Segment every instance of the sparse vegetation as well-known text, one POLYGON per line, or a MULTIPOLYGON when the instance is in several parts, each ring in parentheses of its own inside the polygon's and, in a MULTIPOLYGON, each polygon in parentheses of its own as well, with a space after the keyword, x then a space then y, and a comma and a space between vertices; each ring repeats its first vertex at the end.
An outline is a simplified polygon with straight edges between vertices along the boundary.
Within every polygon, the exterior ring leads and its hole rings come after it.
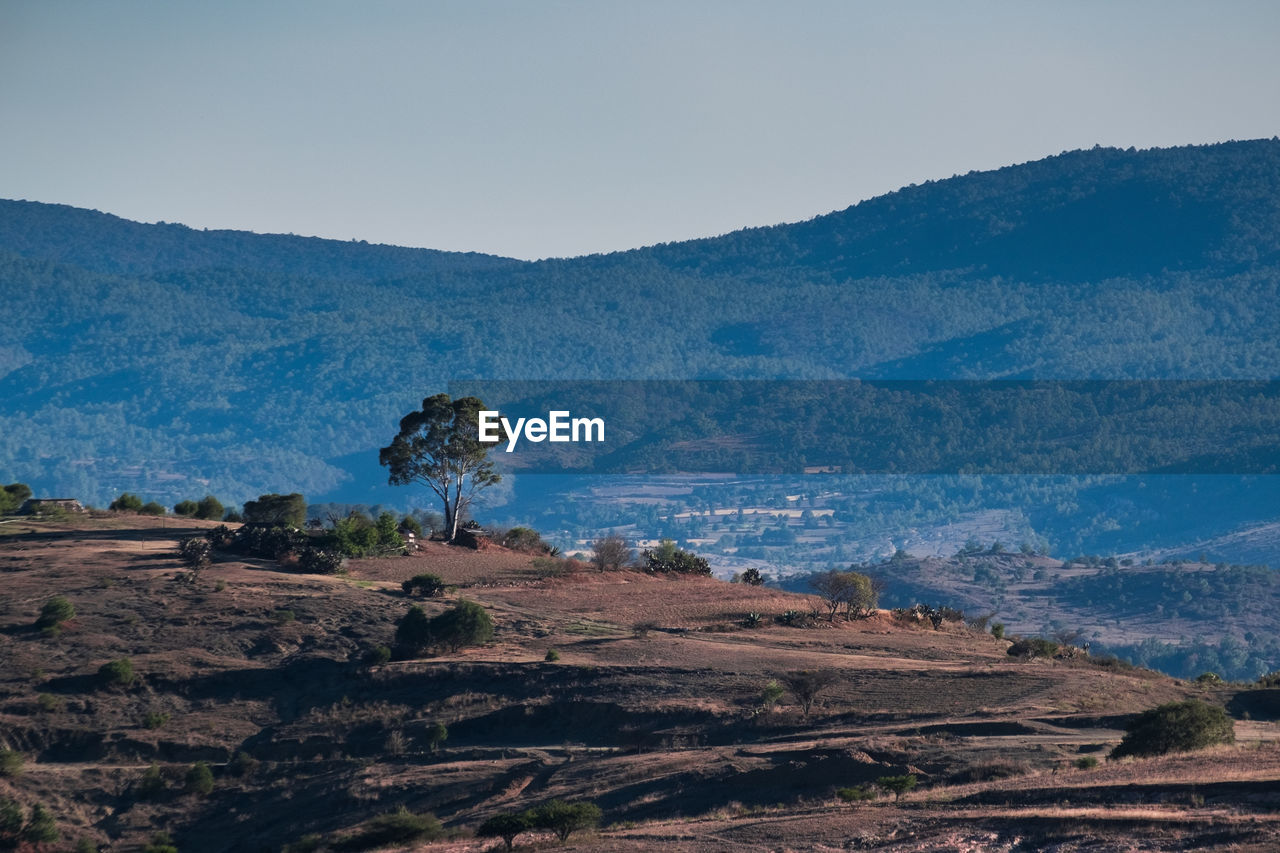
POLYGON ((1029 658, 1052 658, 1059 650, 1058 644, 1043 638, 1031 637, 1016 640, 1008 649, 1007 654, 1012 657, 1029 658))
POLYGON ((148 843, 143 849, 142 853, 179 853, 179 849, 173 842, 172 838, 168 832, 161 831, 152 834, 148 843))
POLYGON ((1097 758, 1093 756, 1084 756, 1075 760, 1074 765, 1077 769, 1086 770, 1094 769, 1100 764, 1097 758))
POLYGON ((556 649, 552 648, 547 650, 544 660, 547 662, 558 662, 560 659, 560 654, 556 649))
POLYGON ((16 750, 8 749, 0 749, 0 777, 7 778, 12 778, 22 775, 25 759, 24 754, 16 750))
POLYGON ((167 783, 159 766, 153 762, 141 776, 135 788, 136 796, 142 800, 154 800, 167 790, 167 783))
POLYGON ((144 715, 143 722, 145 728, 153 730, 162 728, 170 719, 170 714, 157 711, 149 711, 144 715))

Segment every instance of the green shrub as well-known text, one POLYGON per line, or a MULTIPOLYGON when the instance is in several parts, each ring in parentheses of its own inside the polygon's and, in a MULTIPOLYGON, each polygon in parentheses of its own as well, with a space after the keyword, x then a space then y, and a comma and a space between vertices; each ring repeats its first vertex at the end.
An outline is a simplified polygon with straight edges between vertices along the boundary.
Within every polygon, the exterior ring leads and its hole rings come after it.
POLYGON ((367 665, 374 666, 379 666, 387 663, 391 660, 392 654, 391 649, 386 646, 380 645, 368 650, 364 657, 364 661, 367 665))
POLYGON ((272 620, 278 625, 284 625, 296 621, 296 615, 293 610, 285 609, 273 611, 272 620))
POLYGON ((862 784, 857 786, 839 788, 836 792, 838 798, 845 802, 855 802, 873 800, 877 797, 876 787, 869 784, 862 784))
POLYGON ((1005 624, 997 622, 991 625, 991 633, 994 638, 999 639, 1003 639, 1005 634, 1005 624))
POLYGON ((100 682, 106 686, 112 686, 129 687, 134 681, 136 676, 132 661, 128 658, 122 658, 102 665, 97 672, 100 682))
POLYGON ((51 813, 41 804, 37 803, 32 807, 30 815, 22 830, 21 836, 23 840, 31 844, 51 844, 58 841, 60 836, 56 823, 51 813))
POLYGON ((545 662, 557 662, 561 659, 559 652, 555 649, 548 649, 544 658, 545 662))
POLYGON ((170 720, 170 714, 156 711, 149 711, 144 716, 143 723, 146 728, 152 730, 156 730, 161 728, 170 720))
POLYGON ((13 800, 5 797, 0 797, 0 845, 11 846, 7 843, 12 839, 16 840, 20 833, 24 822, 23 812, 20 804, 13 800))
POLYGON ((479 645, 490 641, 494 633, 494 628, 491 618, 481 605, 465 599, 459 599, 453 607, 431 620, 431 633, 435 642, 442 644, 453 652, 464 646, 479 645))
POLYGON ((69 600, 59 594, 51 598, 42 606, 40 614, 35 623, 36 627, 42 629, 58 625, 61 623, 75 618, 76 612, 74 607, 69 600))
POLYGON ((547 554, 551 549, 542 539, 539 533, 531 528, 518 526, 510 529, 499 540, 499 544, 511 550, 533 554, 547 554))
POLYGON ((763 624, 764 618, 759 612, 748 612, 744 617, 742 621, 743 626, 749 628, 756 628, 763 624))
POLYGON ((227 763, 227 770, 232 776, 239 777, 245 777, 253 774, 259 766, 259 761, 246 752, 240 751, 227 763))
POLYGON ((42 711, 49 712, 56 712, 62 710, 63 706, 63 702, 59 697, 46 693, 42 693, 37 696, 37 702, 42 711))
POLYGON ((0 777, 11 778, 19 776, 23 771, 23 767, 25 760, 24 754, 18 751, 9 749, 0 749, 0 777))
POLYGON ((443 827, 433 814, 415 814, 402 807, 397 812, 381 815, 367 822, 354 835, 338 840, 330 845, 334 850, 348 853, 392 846, 400 847, 424 841, 435 840, 443 836, 443 827))
POLYGON ((408 656, 416 656, 432 643, 431 627, 432 621, 421 608, 415 605, 410 607, 405 616, 399 621, 395 635, 396 645, 408 656))
POLYGON ((153 834, 149 842, 143 849, 142 853, 178 853, 178 849, 167 832, 161 831, 153 834))
POLYGON ((204 797, 212 792, 214 785, 213 775, 208 764, 202 761, 194 763, 186 774, 184 782, 185 790, 189 793, 204 797))
POLYGON ((447 588, 443 579, 437 575, 429 573, 420 573, 402 583, 402 590, 407 595, 418 595, 426 597, 435 597, 443 594, 447 588))
POLYGON ((783 697, 786 694, 784 688, 775 680, 770 680, 762 690, 759 699, 761 709, 765 711, 772 710, 783 697))
POLYGON ((1111 753, 1112 758, 1159 755, 1172 752, 1188 752, 1214 745, 1235 743, 1234 724, 1223 708, 1193 699, 1180 702, 1167 703, 1137 715, 1126 726, 1126 733, 1121 742, 1111 753))
POLYGON ((1224 683, 1223 678, 1215 672, 1209 671, 1203 673, 1196 677, 1195 683, 1205 686, 1216 686, 1224 683))
POLYGON ((427 744, 431 752, 436 752, 439 748, 448 738, 448 728, 442 723, 436 722, 427 730, 426 735, 427 744))
POLYGON ((198 505, 195 501, 189 500, 184 500, 174 505, 173 510, 175 515, 183 517, 194 517, 199 509, 198 505))
POLYGON ((1094 769, 1098 766, 1099 762, 1097 758, 1093 756, 1084 756, 1079 758, 1074 762, 1074 766, 1078 769, 1085 770, 1089 770, 1094 769))
POLYGON ((158 765, 152 763, 140 778, 135 790, 138 799, 150 800, 158 797, 167 789, 167 783, 158 765))
POLYGON ((163 516, 167 514, 166 508, 162 504, 152 501, 143 505, 138 511, 141 514, 151 516, 163 516))

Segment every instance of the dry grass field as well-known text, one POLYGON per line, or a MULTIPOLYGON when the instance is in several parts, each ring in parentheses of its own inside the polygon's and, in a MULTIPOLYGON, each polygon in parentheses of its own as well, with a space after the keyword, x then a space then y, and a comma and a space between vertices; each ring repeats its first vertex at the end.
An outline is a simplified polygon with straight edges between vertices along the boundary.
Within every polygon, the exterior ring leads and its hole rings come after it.
MULTIPOLYGON (((168 831, 181 851, 278 851, 312 833, 330 842, 366 819, 402 807, 439 816, 448 837, 411 849, 473 851, 502 848, 501 840, 471 837, 482 819, 559 798, 593 800, 604 812, 600 829, 572 834, 565 849, 707 851, 1280 850, 1280 728, 1265 712, 1237 721, 1237 744, 1196 753, 1108 763, 1129 714, 1190 696, 1229 706, 1241 687, 1204 688, 1143 670, 1096 665, 1088 659, 1015 661, 1006 642, 961 625, 899 624, 887 612, 853 623, 808 619, 814 598, 713 580, 561 568, 492 546, 478 553, 431 542, 413 556, 352 561, 342 576, 296 575, 268 562, 222 556, 193 578, 176 558, 176 540, 209 524, 110 516, 62 524, 22 522, 0 526, 0 747, 22 753, 22 772, 0 778, 0 798, 47 806, 57 819, 61 841, 44 849, 73 849, 77 841, 137 851, 157 829, 168 831), (364 664, 369 649, 391 644, 396 622, 413 602, 436 614, 460 596, 482 604, 497 626, 493 643, 417 660, 364 664), (829 670, 835 677, 806 717, 790 692, 773 709, 761 706, 765 685, 798 670, 829 670), (902 798, 843 803, 836 790, 910 772, 920 785, 902 798), (42 604, 55 594, 69 598, 77 613, 55 637, 32 628, 42 604), (420 572, 435 572, 455 587, 445 598, 408 601, 399 582, 420 572), (95 674, 104 662, 130 658, 138 676, 129 687, 104 687, 95 674), (208 795, 184 792, 184 776, 197 760, 210 764, 215 785, 208 795), (154 764, 165 790, 146 793, 141 779, 154 764), (446 742, 432 746, 430 732, 437 722, 448 727, 446 742), (794 627, 776 621, 787 610, 803 614, 794 627), (1075 765, 1089 755, 1101 762, 1090 770, 1075 765)), ((526 832, 517 847, 555 848, 553 837, 526 832)))

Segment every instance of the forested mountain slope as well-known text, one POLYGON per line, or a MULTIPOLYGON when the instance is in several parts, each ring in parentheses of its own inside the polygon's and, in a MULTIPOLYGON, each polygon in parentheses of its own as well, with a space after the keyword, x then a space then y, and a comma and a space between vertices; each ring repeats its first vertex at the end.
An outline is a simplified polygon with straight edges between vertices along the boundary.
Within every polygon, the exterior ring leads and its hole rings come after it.
POLYGON ((168 501, 212 491, 233 502, 273 489, 339 498, 356 484, 345 471, 389 439, 400 416, 452 378, 921 377, 1142 377, 1273 378, 1280 372, 1280 140, 1146 151, 1095 149, 907 188, 804 223, 743 230, 726 236, 612 254, 537 263, 337 241, 137 224, 99 213, 28 202, 0 202, 0 289, 7 315, 0 347, 0 481, 16 480, 101 503, 124 488, 168 501))

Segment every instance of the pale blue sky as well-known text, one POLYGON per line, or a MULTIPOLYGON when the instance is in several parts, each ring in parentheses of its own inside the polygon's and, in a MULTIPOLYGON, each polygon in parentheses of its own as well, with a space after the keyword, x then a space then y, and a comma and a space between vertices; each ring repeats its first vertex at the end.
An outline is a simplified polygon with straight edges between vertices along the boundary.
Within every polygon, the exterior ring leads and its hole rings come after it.
POLYGON ((496 253, 528 258, 606 251, 812 217, 904 185, 1100 144, 1145 147, 1274 136, 1280 126, 1280 2, 786 2, 476 2, 232 2, 0 0, 0 197, 66 203, 137 219, 496 253))

